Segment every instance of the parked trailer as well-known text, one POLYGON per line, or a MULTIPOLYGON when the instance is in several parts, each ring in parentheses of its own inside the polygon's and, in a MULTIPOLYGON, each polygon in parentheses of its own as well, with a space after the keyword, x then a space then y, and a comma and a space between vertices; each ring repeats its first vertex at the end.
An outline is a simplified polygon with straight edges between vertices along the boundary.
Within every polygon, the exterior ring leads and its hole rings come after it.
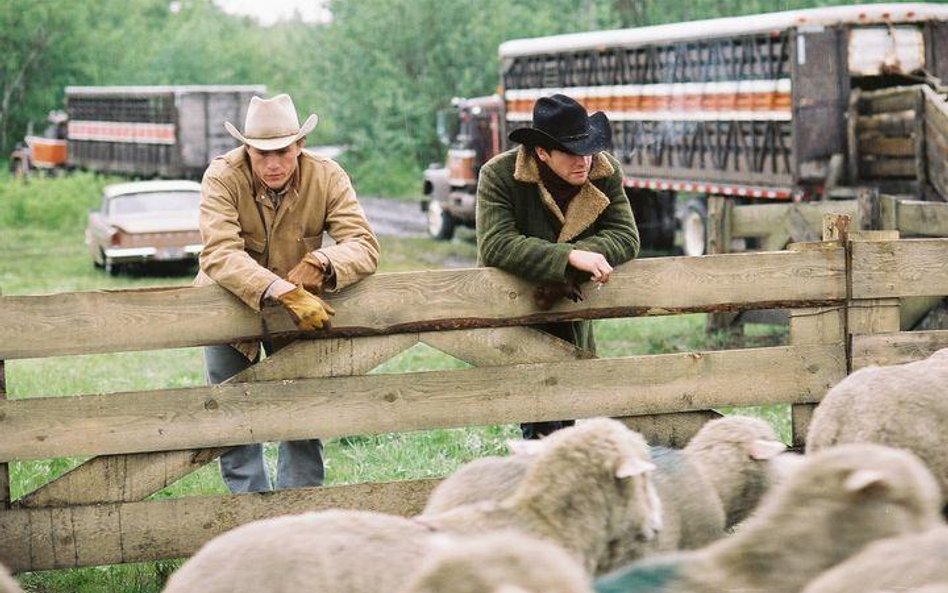
POLYGON ((212 158, 237 146, 237 142, 227 133, 222 124, 226 121, 243 123, 251 96, 265 96, 266 87, 261 85, 224 85, 218 86, 154 86, 66 87, 68 162, 70 166, 101 172, 148 178, 153 177, 198 179, 212 158))
MULTIPOLYGON (((536 99, 559 92, 573 96, 591 111, 604 110, 612 123, 614 153, 624 165, 625 183, 646 245, 669 245, 674 231, 668 220, 680 194, 693 195, 682 215, 684 252, 695 256, 706 251, 706 197, 720 194, 744 203, 822 199, 830 189, 857 183, 849 174, 860 169, 846 160, 859 151, 848 147, 847 112, 854 89, 873 90, 936 78, 948 81, 948 5, 908 3, 842 6, 508 41, 500 46, 506 132, 529 124, 536 99)), ((877 179, 879 187, 885 192, 885 178, 877 179)))

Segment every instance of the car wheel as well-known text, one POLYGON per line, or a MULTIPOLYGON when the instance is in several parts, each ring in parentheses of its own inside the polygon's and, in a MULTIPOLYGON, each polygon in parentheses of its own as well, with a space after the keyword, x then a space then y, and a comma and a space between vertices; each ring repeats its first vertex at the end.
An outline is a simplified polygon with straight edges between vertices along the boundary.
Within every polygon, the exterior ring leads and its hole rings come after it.
POLYGON ((104 264, 104 268, 107 273, 111 276, 117 276, 121 274, 124 270, 124 266, 122 264, 118 264, 106 259, 104 264))
POLYGON ((706 254, 707 242, 707 210, 703 202, 699 200, 690 200, 685 206, 681 219, 682 241, 683 253, 687 256, 699 256, 706 254))
POLYGON ((427 218, 428 222, 427 226, 429 235, 436 240, 450 240, 454 234, 455 222, 449 213, 444 210, 440 201, 436 199, 432 199, 428 205, 427 218))

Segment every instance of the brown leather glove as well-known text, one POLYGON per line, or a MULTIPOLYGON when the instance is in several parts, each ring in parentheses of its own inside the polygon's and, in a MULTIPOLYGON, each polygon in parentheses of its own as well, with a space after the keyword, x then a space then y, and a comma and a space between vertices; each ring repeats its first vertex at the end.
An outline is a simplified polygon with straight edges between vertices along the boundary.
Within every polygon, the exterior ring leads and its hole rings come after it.
POLYGON ((330 328, 330 317, 336 313, 331 306, 318 297, 298 286, 276 298, 287 310, 299 329, 306 331, 330 328))
POLYGON ((326 276, 326 265, 317 257, 312 252, 308 252, 299 263, 290 270, 287 277, 288 281, 298 286, 301 286, 308 291, 316 295, 322 295, 326 276))
POLYGON ((542 310, 547 310, 551 308, 561 299, 566 298, 574 302, 578 302, 583 300, 583 296, 579 285, 573 282, 542 285, 536 287, 533 294, 534 300, 538 308, 542 310))

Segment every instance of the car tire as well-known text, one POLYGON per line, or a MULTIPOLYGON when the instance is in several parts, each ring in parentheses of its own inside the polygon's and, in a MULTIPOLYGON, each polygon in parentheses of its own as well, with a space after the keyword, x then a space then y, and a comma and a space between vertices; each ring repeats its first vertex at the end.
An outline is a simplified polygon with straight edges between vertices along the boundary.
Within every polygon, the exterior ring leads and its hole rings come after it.
POLYGON ((698 199, 692 199, 687 202, 682 211, 681 220, 682 250, 685 256, 697 256, 704 255, 707 251, 707 209, 703 201, 698 199))
POLYGON ((428 203, 427 218, 427 228, 429 236, 434 239, 447 241, 453 238, 456 223, 452 216, 443 208, 441 203, 438 199, 433 199, 428 203))
POLYGON ((115 277, 120 275, 124 270, 124 265, 115 263, 105 259, 104 268, 107 273, 111 276, 115 277))

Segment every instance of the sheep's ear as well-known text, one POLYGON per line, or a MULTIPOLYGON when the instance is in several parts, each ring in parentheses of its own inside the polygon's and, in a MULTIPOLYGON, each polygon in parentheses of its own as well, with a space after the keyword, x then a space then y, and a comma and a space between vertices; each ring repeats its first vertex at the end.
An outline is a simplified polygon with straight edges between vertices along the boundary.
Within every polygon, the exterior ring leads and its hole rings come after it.
POLYGON ((779 441, 763 439, 757 439, 748 444, 748 453, 752 460, 768 460, 773 458, 786 451, 786 445, 779 441))
POLYGON ((619 479, 627 478, 637 476, 655 470, 655 465, 649 461, 634 457, 629 457, 616 469, 615 477, 619 479))
POLYGON ((532 592, 518 585, 507 583, 503 583, 494 588, 492 593, 532 593, 532 592))
POLYGON ((875 486, 884 486, 887 482, 885 474, 879 470, 865 469, 861 469, 852 472, 846 480, 845 485, 846 490, 850 492, 863 492, 875 486))
POLYGON ((507 441, 508 450, 513 454, 536 455, 543 451, 547 445, 544 439, 518 440, 512 439, 507 441))

